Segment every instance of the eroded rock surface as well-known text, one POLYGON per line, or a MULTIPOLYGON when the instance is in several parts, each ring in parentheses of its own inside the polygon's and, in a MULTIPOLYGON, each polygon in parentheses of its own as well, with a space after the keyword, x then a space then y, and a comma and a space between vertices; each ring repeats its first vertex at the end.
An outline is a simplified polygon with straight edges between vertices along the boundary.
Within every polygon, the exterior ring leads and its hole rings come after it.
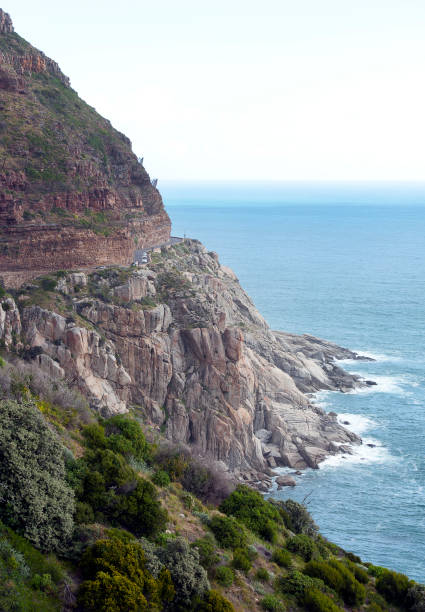
POLYGON ((33 296, 40 290, 38 285, 24 286, 15 296, 21 312, 9 297, 7 309, 0 312, 0 332, 8 347, 19 341, 27 352, 32 349, 41 366, 55 375, 72 379, 90 400, 92 405, 105 415, 126 411, 130 405, 140 406, 146 418, 171 440, 188 444, 197 455, 223 462, 233 472, 252 482, 278 465, 296 468, 317 467, 325 457, 360 442, 359 438, 338 424, 335 413, 327 414, 312 402, 310 394, 321 389, 347 391, 365 382, 341 370, 334 358, 358 358, 354 353, 313 337, 272 331, 241 287, 233 272, 221 266, 215 253, 210 253, 197 241, 187 241, 154 256, 147 266, 133 269, 113 268, 97 271, 88 276, 83 273, 71 273, 56 279, 55 302, 69 312, 69 317, 35 305, 33 296))

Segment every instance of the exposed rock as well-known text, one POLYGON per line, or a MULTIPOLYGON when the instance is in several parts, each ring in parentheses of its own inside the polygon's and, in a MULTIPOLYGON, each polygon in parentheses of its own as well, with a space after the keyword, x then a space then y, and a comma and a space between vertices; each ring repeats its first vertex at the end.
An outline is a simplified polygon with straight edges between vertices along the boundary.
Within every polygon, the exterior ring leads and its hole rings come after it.
POLYGON ((12 33, 14 30, 12 21, 8 13, 5 13, 1 8, 0 10, 0 33, 4 34, 7 33, 12 33))
POLYGON ((53 270, 84 268, 92 269, 99 265, 132 264, 135 249, 155 246, 169 241, 171 225, 160 195, 142 164, 132 151, 130 141, 81 100, 55 62, 14 33, 10 17, 0 9, 0 106, 2 110, 1 136, 3 151, 0 166, 0 271, 9 286, 17 287, 32 278, 53 270))
POLYGON ((277 477, 275 481, 278 486, 281 487, 288 486, 292 487, 296 486, 296 482, 291 476, 287 475, 283 475, 278 477, 277 477))
MULTIPOLYGON (((239 284, 198 241, 187 241, 151 263, 149 269, 108 269, 88 275, 72 272, 58 279, 57 288, 75 315, 67 317, 35 306, 25 307, 26 300, 21 300, 21 316, 12 299, 0 313, 0 333, 8 347, 18 340, 28 347, 41 347, 42 353, 37 358, 41 367, 53 376, 63 376, 73 379, 95 408, 105 415, 126 411, 130 404, 141 406, 152 424, 163 429, 170 440, 187 444, 201 457, 218 461, 247 482, 270 486, 266 476, 275 466, 287 466, 298 470, 308 467, 316 468, 329 453, 350 453, 350 445, 360 443, 360 439, 340 425, 334 415, 328 415, 305 394, 321 389, 348 389, 364 383, 357 377, 349 375, 334 363, 333 357, 354 356, 349 351, 315 338, 271 331, 239 284)), ((38 289, 36 284, 25 286, 24 298, 38 289)))

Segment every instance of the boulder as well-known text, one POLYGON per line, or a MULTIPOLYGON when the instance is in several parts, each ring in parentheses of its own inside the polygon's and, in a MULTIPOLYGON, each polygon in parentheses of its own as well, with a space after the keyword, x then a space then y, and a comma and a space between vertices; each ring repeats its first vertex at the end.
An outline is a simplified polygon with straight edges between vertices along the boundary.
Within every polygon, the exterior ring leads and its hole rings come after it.
POLYGON ((275 481, 277 485, 281 487, 288 486, 292 487, 296 486, 296 482, 291 476, 287 475, 283 475, 278 477, 277 477, 275 481))

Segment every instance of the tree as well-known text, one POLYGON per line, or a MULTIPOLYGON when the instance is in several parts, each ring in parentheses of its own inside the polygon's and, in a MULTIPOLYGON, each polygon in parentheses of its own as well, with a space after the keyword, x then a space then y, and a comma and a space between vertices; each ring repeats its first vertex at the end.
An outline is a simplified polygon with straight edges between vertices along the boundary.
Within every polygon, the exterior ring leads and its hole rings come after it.
POLYGON ((73 529, 74 495, 72 489, 65 483, 65 471, 64 448, 57 437, 49 428, 42 415, 30 400, 20 403, 10 400, 2 400, 0 406, 0 518, 27 537, 35 546, 45 551, 60 550, 65 542, 70 538, 73 529))
POLYGON ((209 583, 205 569, 200 565, 199 554, 197 550, 190 547, 187 541, 184 538, 180 537, 167 543, 165 547, 158 550, 156 554, 162 563, 166 566, 170 573, 176 592, 175 600, 173 600, 173 610, 178 610, 180 605, 182 610, 187 610, 195 597, 202 597, 209 588, 209 583))

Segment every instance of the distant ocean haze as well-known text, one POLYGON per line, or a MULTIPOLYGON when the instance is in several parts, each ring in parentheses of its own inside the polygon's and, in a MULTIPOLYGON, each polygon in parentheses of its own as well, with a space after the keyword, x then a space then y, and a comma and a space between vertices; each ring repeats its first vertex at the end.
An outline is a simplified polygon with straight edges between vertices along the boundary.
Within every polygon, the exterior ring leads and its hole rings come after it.
POLYGON ((425 547, 425 306, 425 185, 377 184, 349 185, 345 184, 211 183, 165 183, 160 187, 173 224, 173 234, 198 238, 210 249, 218 252, 221 262, 233 268, 241 283, 272 328, 298 333, 310 333, 375 357, 375 362, 342 363, 343 367, 377 381, 376 387, 350 394, 320 393, 316 400, 328 411, 333 410, 340 414, 340 420, 363 437, 365 443, 350 456, 328 459, 318 471, 306 470, 294 490, 275 492, 277 496, 301 500, 309 493, 309 508, 325 535, 345 548, 361 555, 365 560, 399 570, 420 581, 425 581, 424 551, 425 547))

